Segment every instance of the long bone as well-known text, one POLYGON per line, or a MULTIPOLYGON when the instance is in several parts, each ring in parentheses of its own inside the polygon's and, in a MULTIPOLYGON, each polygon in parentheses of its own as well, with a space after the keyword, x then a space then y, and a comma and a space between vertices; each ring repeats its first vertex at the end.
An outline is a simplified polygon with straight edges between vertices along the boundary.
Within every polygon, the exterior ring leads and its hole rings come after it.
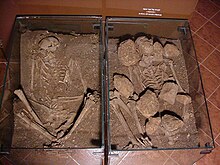
MULTIPOLYGON (((138 95, 135 99, 135 95, 134 94, 133 99, 130 99, 128 103, 129 107, 131 110, 133 117, 135 121, 136 127, 137 127, 140 134, 143 135, 144 135, 143 127, 141 126, 137 113, 136 100, 138 99, 138 95)), ((148 146, 150 144, 152 147, 153 145, 151 141, 150 141, 148 137, 142 137, 139 139, 137 138, 138 141, 144 146, 148 146)))
POLYGON ((137 108, 135 104, 137 103, 133 100, 129 100, 129 103, 128 104, 131 110, 133 117, 135 121, 135 123, 138 129, 139 133, 143 135, 144 133, 143 128, 142 128, 140 123, 139 120, 137 113, 137 108))
POLYGON ((25 111, 27 110, 22 109, 24 110, 19 113, 16 113, 17 116, 24 121, 27 125, 25 125, 25 126, 29 125, 27 126, 30 126, 41 133, 50 140, 52 141, 55 137, 56 136, 54 136, 47 131, 42 125, 38 123, 33 121, 26 116, 24 112, 28 113, 25 111))
MULTIPOLYGON (((122 124, 127 134, 127 135, 131 141, 133 145, 137 145, 139 146, 140 144, 145 147, 149 146, 149 143, 152 147, 152 144, 146 136, 146 138, 142 137, 140 139, 134 136, 127 123, 120 109, 121 108, 125 110, 131 117, 134 117, 136 126, 137 126, 139 132, 142 136, 144 133, 142 132, 144 132, 140 124, 136 111, 136 107, 132 107, 135 106, 135 101, 130 100, 132 105, 131 106, 132 109, 131 109, 120 99, 120 95, 118 91, 114 90, 116 91, 110 91, 110 99, 111 99, 110 103, 113 109, 119 120, 122 124)), ((130 147, 128 146, 129 147, 125 147, 125 149, 130 147)), ((136 98, 137 99, 138 99, 138 95, 136 98)), ((135 96, 133 96, 134 98, 135 99, 135 96)))
MULTIPOLYGON (((63 136, 64 132, 63 131, 64 130, 65 130, 70 127, 72 126, 70 125, 72 125, 75 118, 75 115, 72 115, 67 121, 64 125, 62 125, 56 129, 56 132, 63 132, 62 134, 59 134, 57 138, 59 139, 59 138, 63 136)), ((84 97, 86 98, 80 98, 83 99, 84 105, 86 103, 86 99, 88 98, 84 97)))
POLYGON ((118 106, 116 102, 115 104, 115 100, 111 100, 110 102, 111 106, 115 113, 122 125, 129 139, 132 143, 134 145, 140 146, 139 145, 139 144, 136 138, 133 134, 128 125, 123 115, 122 114, 122 113, 120 109, 119 104, 118 106))
MULTIPOLYGON (((69 127, 73 126, 72 127, 68 133, 66 135, 64 134, 62 135, 61 133, 60 137, 57 137, 58 141, 67 140, 75 130, 77 127, 81 122, 83 118, 91 107, 94 105, 95 105, 96 102, 93 96, 94 95, 87 94, 89 95, 88 98, 85 99, 85 104, 83 108, 75 122, 74 124, 72 120, 71 124, 69 119, 68 123, 68 127, 69 127)), ((74 118, 70 118, 74 120, 75 116, 74 118)))
POLYGON ((52 101, 61 102, 72 102, 79 101, 83 99, 84 94, 81 95, 72 97, 59 97, 55 99, 52 99, 52 101))
POLYGON ((140 76, 142 73, 140 70, 139 66, 135 66, 133 70, 134 75, 136 76, 137 80, 140 85, 143 91, 146 87, 141 80, 140 76))
POLYGON ((129 79, 130 79, 132 83, 134 83, 133 78, 133 70, 132 72, 133 68, 132 66, 128 66, 129 75, 129 79))
POLYGON ((84 89, 84 93, 86 93, 87 87, 86 83, 83 78, 81 71, 81 69, 77 62, 75 60, 75 65, 78 71, 80 78, 82 84, 84 89))
POLYGON ((179 87, 180 91, 181 92, 185 93, 185 92, 181 86, 176 74, 174 69, 173 62, 172 60, 167 59, 164 61, 168 62, 169 65, 171 70, 176 82, 179 87))
POLYGON ((110 91, 110 99, 114 99, 114 102, 122 108, 132 117, 132 114, 130 109, 129 108, 120 97, 120 93, 116 90, 112 91, 110 91))
POLYGON ((27 99, 24 94, 24 92, 20 89, 17 90, 16 91, 15 89, 14 94, 16 94, 23 103, 24 104, 28 111, 32 116, 37 123, 43 126, 42 122, 41 121, 35 112, 31 107, 27 99))

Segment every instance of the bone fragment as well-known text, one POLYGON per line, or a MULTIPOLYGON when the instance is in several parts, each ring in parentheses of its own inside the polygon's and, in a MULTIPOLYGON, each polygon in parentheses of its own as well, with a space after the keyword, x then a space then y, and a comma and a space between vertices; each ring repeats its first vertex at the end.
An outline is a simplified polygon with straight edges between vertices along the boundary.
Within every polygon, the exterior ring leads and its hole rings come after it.
MULTIPOLYGON (((75 115, 71 115, 71 116, 64 125, 61 126, 56 129, 57 132, 59 132, 67 128, 71 127, 71 125, 72 125, 75 118, 75 115)), ((86 101, 86 98, 87 100, 86 96, 83 101, 85 105, 86 101)))
POLYGON ((128 66, 129 76, 130 81, 133 83, 134 83, 133 78, 133 71, 131 70, 133 70, 132 66, 128 66))
POLYGON ((143 129, 140 123, 137 113, 137 108, 135 104, 137 103, 133 100, 129 100, 128 106, 129 104, 131 111, 131 112, 135 121, 136 126, 137 126, 139 133, 143 135, 144 133, 143 129))
POLYGON ((83 78, 80 67, 76 61, 75 60, 75 64, 79 74, 80 78, 82 84, 84 89, 84 93, 86 93, 87 87, 86 83, 83 79, 83 78))
POLYGON ((28 111, 32 116, 37 123, 41 125, 43 125, 41 121, 38 117, 34 111, 31 107, 29 103, 22 90, 20 89, 16 90, 15 89, 14 94, 16 94, 19 98, 22 102, 23 102, 26 107, 28 111))
POLYGON ((147 147, 149 146, 150 143, 150 146, 154 146, 153 145, 149 139, 148 137, 144 137, 146 138, 142 137, 140 138, 136 138, 137 140, 142 146, 147 147))
POLYGON ((83 99, 84 94, 82 95, 71 97, 59 97, 56 99, 52 99, 52 101, 61 102, 68 102, 75 101, 79 101, 83 99))

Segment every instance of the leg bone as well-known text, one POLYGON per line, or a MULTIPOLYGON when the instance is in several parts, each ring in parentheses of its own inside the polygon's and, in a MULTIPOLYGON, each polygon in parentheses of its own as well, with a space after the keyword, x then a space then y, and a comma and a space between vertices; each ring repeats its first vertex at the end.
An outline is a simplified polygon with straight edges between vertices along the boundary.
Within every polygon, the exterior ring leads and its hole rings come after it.
POLYGON ((140 85, 143 91, 146 87, 142 82, 140 76, 141 72, 139 67, 135 67, 133 70, 134 75, 136 76, 137 80, 140 85))
POLYGON ((22 112, 15 114, 27 124, 33 128, 41 133, 50 140, 52 140, 50 141, 54 140, 55 137, 48 132, 43 126, 38 123, 32 121, 23 113, 25 112, 22 112))
POLYGON ((174 61, 170 60, 168 62, 171 70, 176 82, 179 87, 180 91, 181 92, 185 93, 185 92, 181 86, 179 80, 178 80, 174 69, 173 62, 174 61))
POLYGON ((91 107, 94 105, 95 105, 95 101, 89 98, 87 99, 86 99, 84 108, 82 110, 80 114, 76 120, 74 124, 73 122, 74 118, 70 124, 70 120, 69 119, 68 126, 69 127, 71 127, 72 126, 72 127, 68 133, 64 136, 63 135, 60 139, 58 136, 58 140, 62 140, 63 139, 67 140, 75 130, 77 127, 81 122, 83 118, 91 107), (72 125, 73 124, 73 126, 72 125))
POLYGON ((31 107, 29 103, 22 90, 20 89, 16 90, 15 89, 14 94, 16 94, 19 98, 22 102, 23 102, 26 107, 28 111, 32 116, 37 123, 41 125, 43 125, 41 121, 38 117, 34 111, 31 107))
POLYGON ((131 111, 128 106, 124 103, 124 101, 119 98, 115 98, 114 100, 116 104, 117 104, 123 109, 132 117, 132 115, 131 111))
POLYGON ((129 139, 132 143, 134 145, 140 146, 139 145, 139 144, 132 132, 129 127, 125 119, 124 120, 124 116, 123 116, 119 107, 117 104, 118 103, 113 102, 115 101, 113 100, 110 102, 111 106, 115 113, 122 125, 125 130, 126 133, 129 139))
POLYGON ((75 60, 75 64, 79 74, 81 81, 82 84, 84 89, 84 93, 86 93, 87 87, 86 83, 83 79, 83 78, 80 67, 76 61, 75 60))
POLYGON ((120 93, 118 91, 114 90, 115 91, 110 91, 110 98, 112 101, 113 99, 115 103, 116 103, 122 108, 132 117, 132 114, 130 109, 129 108, 120 97, 120 93))
MULTIPOLYGON (((139 120, 137 113, 137 108, 135 104, 136 102, 133 100, 129 100, 129 103, 131 111, 135 121, 136 127, 137 127, 139 132, 141 135, 142 136, 144 135, 144 132, 139 120)), ((146 147, 150 145, 153 146, 153 145, 149 139, 148 137, 143 138, 145 137, 141 137, 141 139, 137 139, 139 138, 136 139, 140 142, 141 145, 146 147)))
POLYGON ((129 74, 129 78, 132 83, 133 83, 133 75, 132 70, 133 70, 132 66, 129 66, 128 68, 129 74))
POLYGON ((143 135, 144 133, 143 128, 142 128, 140 123, 139 120, 138 116, 137 115, 137 111, 136 107, 135 102, 134 100, 129 100, 129 105, 133 116, 137 127, 139 132, 139 133, 143 135))

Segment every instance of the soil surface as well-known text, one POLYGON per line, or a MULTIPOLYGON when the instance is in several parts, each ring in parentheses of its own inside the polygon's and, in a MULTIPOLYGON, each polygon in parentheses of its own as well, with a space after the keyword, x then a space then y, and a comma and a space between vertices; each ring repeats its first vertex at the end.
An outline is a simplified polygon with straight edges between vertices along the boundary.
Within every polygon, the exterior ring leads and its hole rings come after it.
MULTIPOLYGON (((99 35, 93 34, 76 34, 72 35, 68 34, 59 34, 46 31, 28 31, 21 35, 20 51, 21 65, 21 86, 31 106, 42 122, 44 128, 54 136, 58 135, 57 129, 65 125, 71 117, 73 119, 72 126, 82 111, 85 104, 86 97, 88 93, 98 95, 99 99, 95 103, 87 112, 79 124, 68 139, 62 141, 62 143, 53 147, 60 148, 77 148, 100 147, 101 143, 101 88, 100 81, 101 76, 100 64, 99 35)), ((14 109, 15 123, 12 147, 37 148, 41 148, 47 145, 50 147, 51 141, 38 131, 19 118, 16 114, 21 112, 21 110, 26 108, 22 102, 18 99, 14 101, 14 109)), ((71 127, 70 127, 66 128, 62 130, 67 133, 71 127)))
MULTIPOLYGON (((129 51, 134 53, 133 45, 131 43, 131 39, 137 46, 137 52, 149 59, 148 53, 154 54, 155 62, 162 66, 161 63, 161 56, 162 60, 172 56, 173 65, 177 78, 185 94, 189 93, 188 77, 180 41, 170 39, 162 38, 161 37, 153 47, 153 37, 150 39, 145 39, 143 45, 141 45, 142 38, 136 39, 132 38, 126 41, 119 42, 119 38, 110 38, 108 41, 108 50, 109 68, 110 72, 109 74, 110 90, 117 90, 120 92, 114 85, 114 75, 122 75, 131 81, 134 86, 134 91, 139 97, 137 101, 148 91, 153 91, 157 96, 159 103, 159 109, 157 113, 149 118, 145 117, 139 110, 137 113, 141 126, 144 131, 144 135, 140 134, 135 123, 134 117, 130 116, 123 108, 119 106, 118 111, 121 111, 128 125, 134 136, 138 138, 143 137, 148 137, 155 148, 183 148, 194 147, 198 145, 198 132, 196 126, 193 107, 191 102, 185 106, 176 100, 173 105, 164 100, 160 99, 159 96, 161 89, 166 82, 170 82, 177 85, 177 82, 174 77, 171 70, 167 64, 166 65, 164 72, 166 79, 162 75, 163 80, 156 85, 143 88, 138 78, 134 73, 136 68, 139 67, 142 73, 145 68, 141 67, 142 63, 138 62, 134 64, 134 57, 129 57, 129 51), (171 44, 175 46, 169 46, 174 50, 172 55, 172 50, 167 51, 168 55, 165 54, 164 48, 166 44, 171 44), (132 48, 125 48, 131 44, 132 48), (152 127, 145 129, 145 125, 152 127), (159 50, 154 50, 159 45, 159 50), (124 56, 125 62, 121 61, 124 56), (148 123, 150 121, 156 124, 148 123), (166 132, 165 128, 169 128, 166 132), (150 118, 156 119, 154 121, 150 118), (127 52, 121 52, 127 50, 127 52), (130 58, 130 64, 128 63, 130 58), (169 123, 173 121, 173 124, 169 123)), ((131 142, 126 131, 111 105, 110 110, 111 147, 115 149, 124 149, 124 147, 131 143, 131 142)), ((128 98, 121 96, 121 101, 122 99, 126 105, 132 97, 128 98)), ((129 145, 128 149, 146 148, 142 146, 133 146, 129 145)), ((178 95, 182 92, 179 88, 178 95)), ((146 110, 148 107, 141 107, 146 110)), ((144 65, 148 65, 146 60, 144 65)), ((149 69, 147 70, 150 72, 153 70, 149 69)), ((145 147, 151 147, 150 144, 145 147)), ((150 68, 152 64, 148 64, 150 68)), ((155 77, 155 74, 151 75, 155 77)), ((175 91, 173 95, 176 95, 175 91)))

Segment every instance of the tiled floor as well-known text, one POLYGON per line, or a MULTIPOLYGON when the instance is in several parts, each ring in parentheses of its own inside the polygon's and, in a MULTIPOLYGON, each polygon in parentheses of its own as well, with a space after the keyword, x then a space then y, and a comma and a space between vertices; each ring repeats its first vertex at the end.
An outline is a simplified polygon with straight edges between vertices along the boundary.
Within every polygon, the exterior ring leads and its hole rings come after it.
MULTIPOLYGON (((195 10, 190 19, 191 28, 196 49, 204 84, 210 115, 216 147, 211 154, 205 155, 199 160, 198 160, 201 156, 199 153, 191 150, 177 151, 159 151, 125 152, 120 153, 118 157, 113 156, 111 160, 111 164, 130 165, 128 164, 143 165, 190 165, 197 161, 195 165, 216 165, 220 164, 220 0, 200 0, 195 10)), ((86 165, 101 164, 101 155, 94 155, 91 150, 69 151, 49 151, 17 150, 13 150, 9 156, 0 156, 0 164, 8 165, 13 164, 32 164, 65 164, 70 165, 75 164, 86 165)), ((2 79, 5 68, 5 63, 0 61, 0 81, 2 79)), ((206 130, 200 130, 206 138, 211 138, 206 134, 206 130)), ((0 60, 2 61, 2 55, 0 55, 0 60)))

